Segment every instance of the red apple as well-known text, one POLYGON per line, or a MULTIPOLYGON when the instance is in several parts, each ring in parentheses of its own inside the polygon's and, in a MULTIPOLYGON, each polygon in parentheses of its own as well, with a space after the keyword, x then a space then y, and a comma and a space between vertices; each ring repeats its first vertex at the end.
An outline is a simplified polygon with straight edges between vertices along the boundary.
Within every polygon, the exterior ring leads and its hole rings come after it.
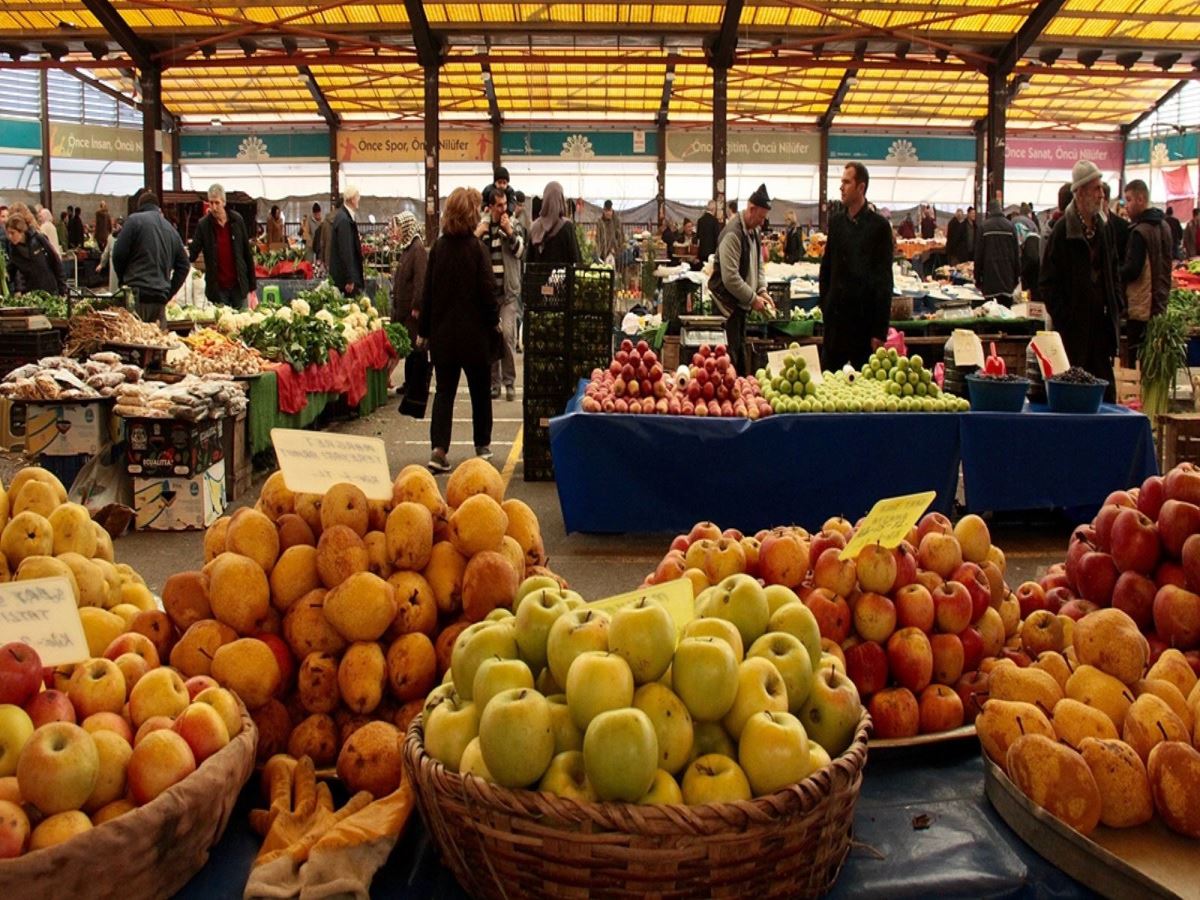
POLYGON ((967 589, 972 601, 972 622, 976 621, 990 605, 991 597, 991 585, 980 566, 972 562, 964 562, 951 574, 951 580, 963 584, 967 589))
POLYGON ((896 561, 896 575, 892 590, 897 591, 902 588, 916 582, 918 568, 917 563, 917 555, 912 545, 904 541, 892 551, 896 561))
POLYGON ((1181 551, 1180 563, 1186 578, 1186 586, 1192 589, 1200 588, 1200 534, 1188 536, 1185 541, 1181 551))
POLYGON ((929 641, 933 658, 933 681, 945 685, 953 685, 961 676, 964 670, 965 654, 962 641, 956 634, 936 634, 929 637, 929 641))
POLYGON ((1058 613, 1065 604, 1075 599, 1074 595, 1069 588, 1063 587, 1056 587, 1046 591, 1046 604, 1045 608, 1053 612, 1058 613))
POLYGON ((964 723, 973 723, 989 696, 990 682, 990 674, 976 670, 965 674, 956 682, 955 689, 962 701, 964 713, 964 723))
POLYGON ((939 533, 947 535, 953 535, 953 525, 945 515, 937 512, 930 512, 921 518, 917 526, 917 547, 926 535, 930 533, 939 533))
POLYGON ((836 549, 840 552, 846 545, 846 537, 841 533, 835 530, 823 530, 812 538, 810 550, 811 559, 815 561, 827 550, 831 548, 836 549))
POLYGON ((708 521, 700 522, 693 526, 686 538, 687 542, 689 546, 699 540, 703 539, 714 540, 721 538, 721 530, 715 523, 708 521))
POLYGON ((916 582, 926 588, 931 594, 943 584, 945 580, 935 572, 919 569, 916 578, 916 582))
POLYGON ((1161 552, 1161 547, 1154 521, 1135 509, 1122 509, 1113 523, 1111 537, 1111 553, 1115 564, 1120 572, 1133 571, 1144 574, 1152 573, 1157 566, 1161 552))
POLYGON ((0 647, 0 704, 11 704, 23 707, 41 687, 43 676, 43 667, 37 651, 23 642, 15 641, 0 647))
POLYGON ((1160 638, 1157 634, 1151 633, 1147 637, 1149 652, 1147 663, 1148 667, 1154 665, 1165 650, 1170 649, 1168 644, 1160 638))
POLYGON ((793 533, 777 531, 766 535, 759 544, 757 561, 759 575, 766 584, 778 584, 794 588, 803 581, 807 573, 811 557, 808 545, 793 533))
POLYGON ((197 675, 185 680, 185 686, 188 690, 189 700, 194 700, 197 695, 206 689, 219 687, 219 684, 214 679, 209 676, 203 675, 197 675))
POLYGON ((857 634, 866 641, 885 642, 895 630, 897 623, 897 610, 891 599, 879 593, 865 592, 858 597, 853 607, 853 622, 857 634))
POLYGON ((963 562, 961 545, 953 535, 936 532, 931 532, 923 537, 918 548, 918 562, 920 567, 935 572, 942 577, 948 579, 963 562))
POLYGON ((661 584, 681 577, 687 568, 682 554, 671 550, 657 566, 652 576, 654 584, 661 584))
POLYGON ((855 589, 857 582, 856 566, 853 560, 839 560, 840 551, 830 548, 819 556, 813 568, 813 580, 815 585, 842 596, 847 596, 855 589))
POLYGON ((1036 582, 1043 590, 1043 593, 1050 591, 1051 589, 1061 587, 1069 590, 1073 590, 1071 583, 1065 572, 1060 570, 1056 572, 1049 572, 1036 582))
POLYGON ((1200 468, 1191 463, 1183 463, 1176 466, 1164 476, 1163 484, 1164 496, 1169 500, 1180 500, 1195 504, 1200 502, 1200 468))
POLYGON ((1143 514, 1152 519, 1156 519, 1163 503, 1166 498, 1164 487, 1164 478, 1158 475, 1148 476, 1142 484, 1137 501, 1137 507, 1143 514))
POLYGON ((1110 605, 1114 587, 1119 574, 1115 562, 1110 554, 1098 551, 1091 551, 1083 555, 1079 562, 1079 571, 1076 586, 1080 596, 1102 607, 1110 605))
POLYGON ((875 694, 869 702, 868 706, 874 725, 873 736, 878 739, 893 739, 913 737, 919 733, 920 715, 918 703, 912 691, 903 687, 883 690, 875 694))
POLYGON ((1023 620, 1036 611, 1047 608, 1046 599, 1046 591, 1038 582, 1026 581, 1019 585, 1015 593, 1020 607, 1020 615, 1023 620))
POLYGON ((935 620, 935 607, 932 595, 924 586, 918 583, 914 583, 901 588, 896 594, 895 604, 897 624, 901 627, 916 627, 927 633, 932 630, 935 620))
POLYGON ((1168 585, 1157 592, 1153 606, 1153 617, 1156 633, 1167 645, 1185 651, 1200 648, 1200 595, 1183 589, 1168 585))
POLYGON ((973 604, 970 593, 964 585, 955 581, 947 581, 933 593, 936 624, 939 631, 954 634, 959 633, 973 621, 973 604))
POLYGON ((897 571, 896 560, 892 550, 878 544, 869 544, 861 550, 855 562, 858 582, 862 590, 879 594, 887 594, 891 592, 896 581, 897 571))
POLYGON ((849 606, 845 598, 823 588, 816 588, 803 600, 817 620, 821 636, 841 645, 848 637, 851 630, 851 615, 849 606))
POLYGON ((968 627, 957 635, 962 644, 964 656, 963 671, 968 672, 977 670, 984 657, 984 647, 982 638, 978 630, 973 627, 968 627))
POLYGON ((1182 500, 1168 499, 1163 504, 1157 519, 1159 536, 1168 555, 1178 558, 1188 537, 1200 531, 1200 506, 1182 500))
POLYGON ((853 681, 861 697, 865 698, 885 688, 888 682, 888 657, 882 645, 874 641, 863 641, 844 649, 847 676, 853 681))
POLYGON ((1127 571, 1120 576, 1114 588, 1112 599, 1112 607, 1126 613, 1133 620, 1140 630, 1148 630, 1153 624, 1153 606, 1158 587, 1150 578, 1133 571, 1127 571))
POLYGON ((275 656, 278 663, 281 675, 279 686, 276 692, 277 697, 284 694, 289 690, 297 666, 287 644, 279 635, 261 632, 252 636, 267 645, 275 656))
POLYGON ((1076 621, 1081 619, 1088 614, 1101 608, 1096 604, 1088 600, 1081 598, 1075 598, 1068 601, 1061 606, 1058 611, 1058 615, 1063 615, 1076 621))
POLYGON ((1116 519, 1126 507, 1113 505, 1105 505, 1099 511, 1093 522, 1095 533, 1094 543, 1097 549, 1107 552, 1111 549, 1111 532, 1116 519))
POLYGON ((115 661, 126 653, 131 653, 144 659, 150 669, 159 667, 160 659, 156 647, 150 637, 134 632, 127 632, 116 637, 108 646, 102 654, 104 658, 115 661))
POLYGON ((59 721, 76 723, 76 714, 73 706, 65 693, 54 689, 49 689, 35 694, 24 706, 25 711, 36 729, 47 723, 59 721))
POLYGON ((1104 505, 1114 505, 1129 508, 1136 508, 1136 497, 1132 495, 1129 491, 1121 490, 1117 490, 1110 493, 1104 502, 1104 505))
MULTIPOLYGON (((1170 560, 1163 560, 1155 572, 1154 577, 1156 585, 1160 587, 1170 584, 1190 589, 1194 586, 1190 584, 1185 570, 1181 564, 1170 560)), ((1200 584, 1195 586, 1200 588, 1200 584)))
POLYGON ((1199 679, 1200 677, 1200 650, 1193 650, 1184 652, 1185 658, 1199 679))
POLYGON ((933 684, 921 692, 919 703, 919 725, 920 733, 925 734, 937 733, 952 730, 961 726, 965 717, 964 705, 960 697, 953 687, 942 684, 933 684))
POLYGON ((895 632, 887 642, 887 652, 890 671, 896 682, 914 692, 922 690, 931 682, 933 671, 933 656, 929 637, 918 628, 904 628, 895 632))

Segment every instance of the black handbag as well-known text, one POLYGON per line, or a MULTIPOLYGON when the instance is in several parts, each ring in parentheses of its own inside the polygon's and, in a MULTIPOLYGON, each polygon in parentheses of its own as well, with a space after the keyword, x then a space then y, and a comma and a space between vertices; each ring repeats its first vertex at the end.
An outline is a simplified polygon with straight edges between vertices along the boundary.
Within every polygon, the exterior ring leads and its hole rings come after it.
POLYGON ((399 413, 418 419, 425 418, 433 371, 428 351, 414 349, 405 360, 405 378, 404 395, 399 407, 399 413))

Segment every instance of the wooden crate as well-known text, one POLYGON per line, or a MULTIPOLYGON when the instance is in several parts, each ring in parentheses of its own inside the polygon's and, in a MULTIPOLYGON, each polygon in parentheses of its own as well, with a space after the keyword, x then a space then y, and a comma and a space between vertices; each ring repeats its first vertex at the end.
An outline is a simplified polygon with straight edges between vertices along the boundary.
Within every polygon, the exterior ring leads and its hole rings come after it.
POLYGON ((1141 385, 1140 366, 1126 367, 1118 363, 1114 368, 1116 400, 1118 404, 1141 409, 1141 385))
POLYGON ((1200 413, 1168 413, 1158 416, 1157 433, 1160 462, 1160 471, 1165 473, 1178 464, 1184 462, 1200 463, 1200 413))

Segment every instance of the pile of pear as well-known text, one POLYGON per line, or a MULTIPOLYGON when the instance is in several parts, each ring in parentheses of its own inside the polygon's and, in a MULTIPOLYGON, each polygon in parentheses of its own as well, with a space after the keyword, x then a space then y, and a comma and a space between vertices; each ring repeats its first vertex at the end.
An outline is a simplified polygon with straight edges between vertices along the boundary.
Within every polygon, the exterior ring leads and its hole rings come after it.
POLYGON ((1168 648, 1151 665, 1149 644, 1127 613, 1111 608, 1090 613, 1076 623, 1063 653, 1041 653, 1037 665, 1024 668, 1003 660, 992 669, 988 698, 975 724, 983 750, 1030 800, 1085 836, 1098 827, 1129 828, 1143 825, 1157 816, 1171 831, 1200 840, 1200 681, 1182 652, 1168 648))

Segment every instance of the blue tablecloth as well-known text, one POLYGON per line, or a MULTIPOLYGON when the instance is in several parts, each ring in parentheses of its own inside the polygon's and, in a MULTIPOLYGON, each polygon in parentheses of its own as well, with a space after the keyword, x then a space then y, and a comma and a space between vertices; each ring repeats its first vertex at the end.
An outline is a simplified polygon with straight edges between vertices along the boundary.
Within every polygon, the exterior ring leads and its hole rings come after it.
MULTIPOLYGON (((1082 886, 1041 858, 999 819, 984 795, 982 766, 976 741, 969 740, 950 746, 923 748, 890 757, 871 753, 855 817, 855 844, 830 897, 868 900, 903 897, 976 898, 1079 898, 1093 896, 1082 886), (915 830, 912 819, 923 814, 930 817, 929 828, 915 830)), ((467 896, 440 861, 437 850, 415 811, 399 844, 370 887, 372 897, 406 900, 464 900, 467 896)), ((257 804, 257 780, 253 778, 233 812, 227 831, 205 867, 176 897, 197 900, 240 898, 260 840, 249 828, 248 811, 257 804)))
POLYGON ((1032 405, 1023 413, 972 413, 961 415, 962 462, 967 506, 972 512, 1059 508, 1083 511, 1098 508, 1110 492, 1141 484, 1145 478, 1159 471, 1149 418, 1125 407, 1105 405, 1097 415, 1051 414, 1044 405, 1032 405))

